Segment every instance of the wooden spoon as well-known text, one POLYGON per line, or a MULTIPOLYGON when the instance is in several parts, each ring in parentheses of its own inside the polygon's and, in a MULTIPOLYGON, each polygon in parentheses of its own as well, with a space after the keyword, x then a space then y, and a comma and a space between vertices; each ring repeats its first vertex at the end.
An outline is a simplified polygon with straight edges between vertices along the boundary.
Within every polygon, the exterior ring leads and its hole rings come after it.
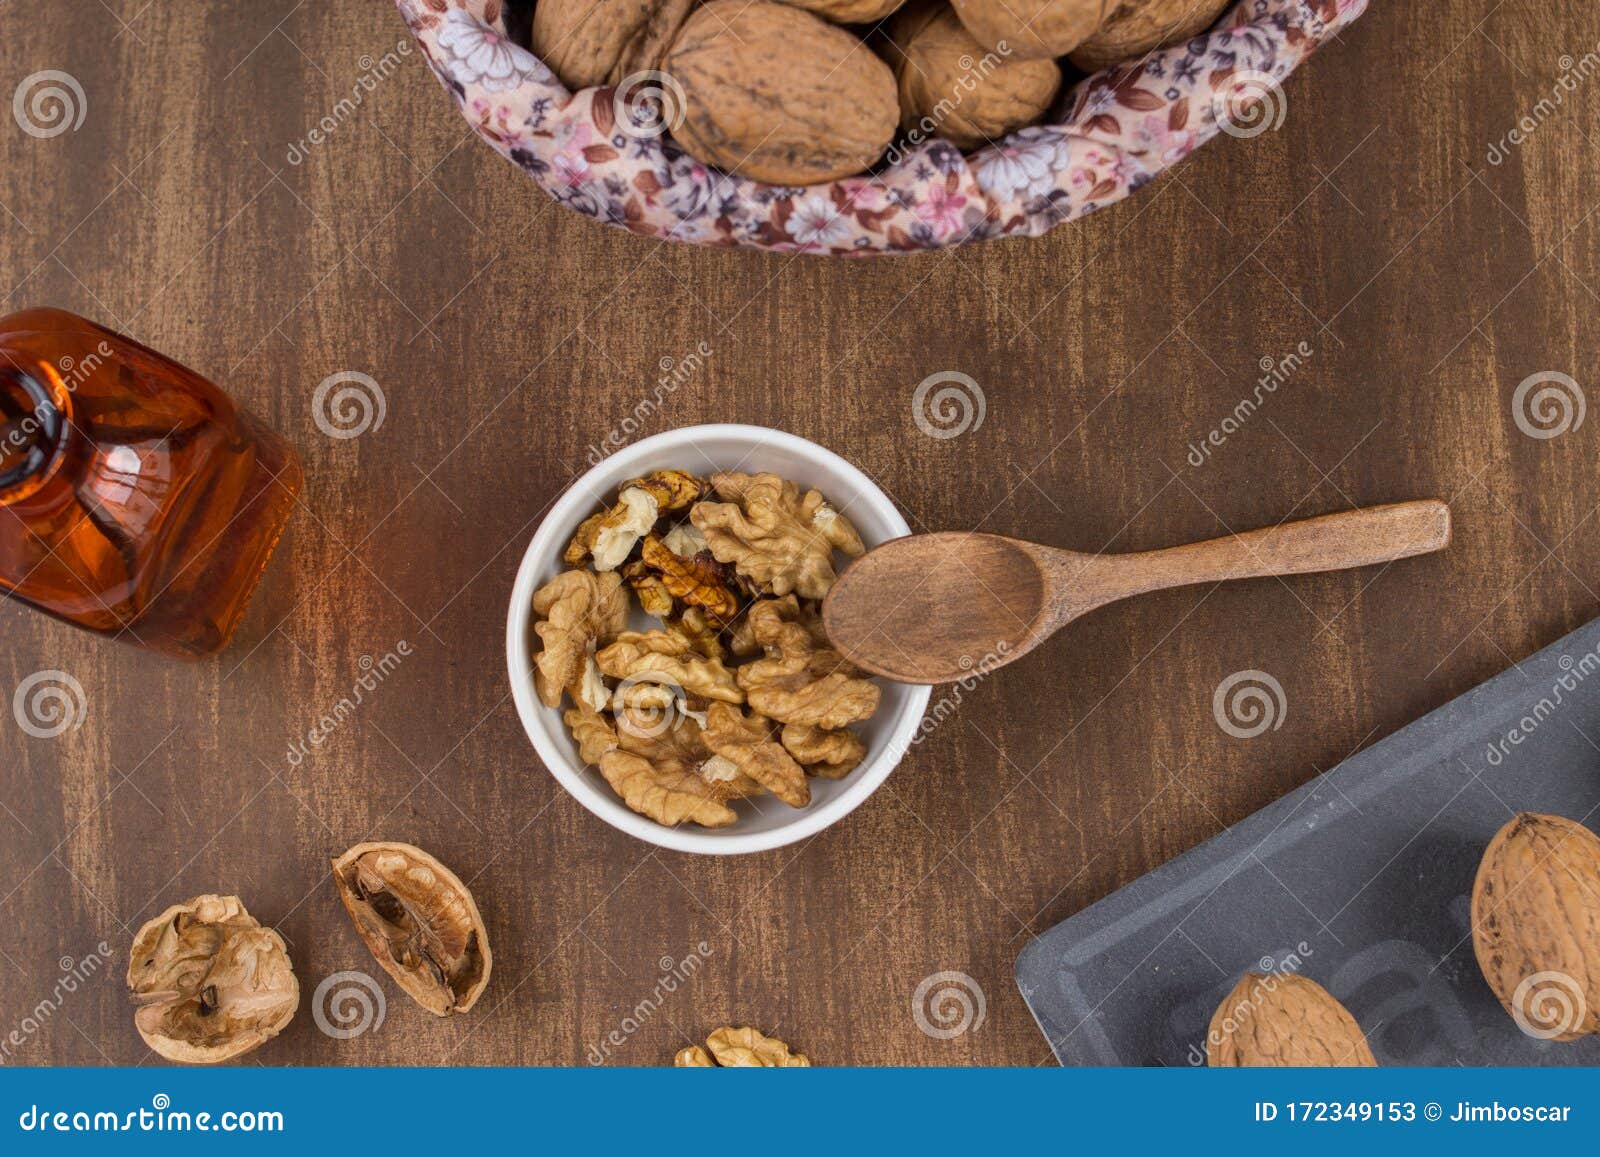
POLYGON ((902 682, 928 684, 956 680, 1012 662, 1026 654, 1067 623, 1102 605, 1144 592, 1191 584, 1352 568, 1438 551, 1451 541, 1451 514, 1443 501, 1420 500, 1338 513, 1168 549, 1128 554, 1091 554, 1062 550, 993 534, 956 532, 915 535, 886 542, 848 566, 831 590, 821 610, 826 631, 835 648, 864 670, 902 682))

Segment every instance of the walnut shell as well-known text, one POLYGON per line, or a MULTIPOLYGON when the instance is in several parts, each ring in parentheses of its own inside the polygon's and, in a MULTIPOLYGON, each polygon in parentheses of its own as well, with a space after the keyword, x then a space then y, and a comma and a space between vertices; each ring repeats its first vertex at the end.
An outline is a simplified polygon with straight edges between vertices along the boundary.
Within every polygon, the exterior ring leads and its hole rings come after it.
POLYGON ((531 35, 533 51, 549 65, 568 88, 579 89, 604 84, 618 84, 632 73, 659 69, 663 55, 691 9, 695 0, 540 0, 534 10, 531 35))
POLYGON ((784 0, 784 2, 811 11, 832 22, 842 24, 871 24, 893 13, 902 6, 905 0, 784 0))
POLYGON ((1294 973, 1271 974, 1247 973, 1219 1006, 1210 1023, 1207 1039, 1208 1064, 1212 1067, 1376 1067, 1376 1061, 1358 1024, 1344 1006, 1315 981, 1294 973))
POLYGON ((1070 53, 1070 61, 1085 72, 1092 72, 1166 46, 1181 43, 1196 36, 1213 25, 1233 0, 1125 0, 1107 18, 1097 31, 1070 53))
POLYGON ((1478 870, 1470 904, 1475 955, 1487 983, 1526 1034, 1566 1042, 1600 1031, 1600 839, 1584 826, 1558 816, 1523 813, 1514 817, 1491 839, 1478 870))
POLYGON ((875 164, 894 136, 899 117, 894 78, 887 65, 850 34, 801 9, 771 0, 713 0, 688 17, 667 55, 663 69, 682 87, 685 107, 674 138, 695 159, 739 175, 779 185, 807 185, 856 174, 875 164))
POLYGON ((1049 109, 1061 86, 1062 74, 1054 59, 1010 60, 984 50, 962 24, 952 8, 940 0, 927 0, 899 12, 888 28, 901 105, 901 128, 924 139, 936 135, 966 150, 997 141, 1011 131, 1039 120, 1049 109))
POLYGON ((282 938, 250 916, 237 896, 204 895, 171 907, 141 927, 132 946, 126 982, 138 1006, 134 1024, 145 1043, 163 1057, 177 1062, 207 1064, 232 1060, 266 1043, 290 1023, 299 1005, 299 987, 282 938))
POLYGON ((952 0, 957 16, 983 48, 1017 60, 1052 58, 1069 53, 1094 34, 1112 10, 1116 0, 952 0))
POLYGON ((457 876, 435 858, 408 843, 374 842, 356 845, 330 862, 341 901, 378 963, 403 990, 427 1010, 440 1017, 469 1011, 484 991, 491 973, 492 959, 485 925, 471 894, 457 876))

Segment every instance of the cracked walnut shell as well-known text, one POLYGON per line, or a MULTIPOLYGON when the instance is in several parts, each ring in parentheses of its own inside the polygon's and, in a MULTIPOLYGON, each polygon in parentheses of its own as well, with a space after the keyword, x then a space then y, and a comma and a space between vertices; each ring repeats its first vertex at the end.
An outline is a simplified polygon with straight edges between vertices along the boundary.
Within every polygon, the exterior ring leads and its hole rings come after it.
POLYGON ((854 526, 814 489, 802 494, 798 486, 773 474, 720 473, 712 477, 713 487, 723 502, 700 501, 690 510, 691 521, 705 536, 717 561, 730 564, 764 591, 779 597, 794 593, 809 599, 823 599, 837 578, 832 561, 834 550, 856 558, 866 550, 854 526))
POLYGON ((290 1023, 299 1005, 299 987, 282 938, 250 916, 237 896, 203 895, 170 908, 141 927, 132 945, 126 980, 136 1005, 135 1026, 146 1045, 168 1060, 209 1065, 238 1058, 275 1037, 290 1023))
POLYGON ((558 575, 534 594, 532 608, 539 621, 533 627, 544 647, 534 659, 536 689, 545 706, 559 707, 563 691, 572 690, 576 699, 583 684, 587 662, 594 647, 622 631, 627 624, 628 604, 621 577, 614 573, 599 574, 586 570, 570 570, 558 575))
POLYGON ((492 963, 486 928, 471 893, 456 875, 428 853, 402 842, 359 843, 331 862, 339 897, 377 962, 411 998, 437 1017, 463 1013, 473 1008, 489 981, 492 963))

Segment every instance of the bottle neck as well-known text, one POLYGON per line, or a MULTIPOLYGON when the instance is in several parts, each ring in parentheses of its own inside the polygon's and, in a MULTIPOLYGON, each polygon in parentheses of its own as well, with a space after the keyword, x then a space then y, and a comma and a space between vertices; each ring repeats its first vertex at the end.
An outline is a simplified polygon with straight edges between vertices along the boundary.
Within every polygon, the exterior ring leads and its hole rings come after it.
POLYGON ((56 458, 61 446, 66 420, 61 403, 46 384, 22 370, 10 366, 0 368, 0 503, 13 500, 23 492, 33 490, 56 458))

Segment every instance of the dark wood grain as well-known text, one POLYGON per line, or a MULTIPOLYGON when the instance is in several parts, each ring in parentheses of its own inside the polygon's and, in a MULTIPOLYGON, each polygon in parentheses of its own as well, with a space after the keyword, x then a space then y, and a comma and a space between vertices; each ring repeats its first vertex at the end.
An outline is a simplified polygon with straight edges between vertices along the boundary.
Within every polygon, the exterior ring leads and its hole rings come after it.
POLYGON ((84 724, 54 740, 33 739, 0 715, 0 1039, 32 1017, 65 966, 109 945, 113 966, 22 1037, 7 1063, 147 1063, 118 978, 133 928, 169 903, 206 891, 236 892, 289 939, 307 1006, 260 1063, 580 1063, 651 994, 666 958, 705 963, 605 1060, 652 1065, 722 1023, 756 1023, 825 1063, 1040 1063, 1049 1055, 1010 979, 1029 936, 1177 854, 1600 612, 1597 420, 1544 440, 1518 430, 1512 393, 1531 373, 1561 371, 1592 392, 1600 378, 1600 80, 1581 81, 1495 164, 1489 153, 1600 40, 1594 6, 1386 0, 1289 82, 1286 123, 1253 141, 1220 140, 1135 198, 1047 238, 867 264, 662 246, 567 214, 474 138, 415 55, 294 164, 289 152, 405 34, 388 4, 8 0, 0 9, 1 98, 38 70, 70 71, 89 102, 80 130, 35 140, 1 116, 0 263, 5 309, 53 303, 105 321, 212 377, 296 443, 308 473, 303 502, 235 647, 218 663, 187 667, 81 635, 13 604, 0 608, 0 694, 42 668, 71 672, 87 694, 84 724), (639 432, 716 419, 773 424, 829 445, 879 479, 916 529, 981 529, 1080 550, 1139 550, 1359 506, 1436 494, 1457 514, 1452 549, 1383 568, 1168 591, 1095 611, 1050 645, 966 693, 879 793, 846 821, 803 846, 735 860, 655 852, 590 817, 540 767, 518 724, 503 675, 504 612, 515 567, 541 512, 664 372, 704 342, 712 354, 639 432), (495 977, 470 1017, 437 1022, 391 989, 382 1029, 338 1042, 313 1024, 310 990, 339 969, 374 970, 329 885, 327 857, 366 837, 415 841, 469 880, 494 937, 495 977), (384 425, 349 441, 325 437, 311 417, 317 383, 346 369, 372 375, 388 398, 384 425), (1246 668, 1270 672, 1286 692, 1282 727, 1245 741, 1222 732, 1210 706, 1220 680, 1246 668), (918 982, 944 969, 975 977, 987 999, 983 1025, 947 1042, 923 1034, 911 1014, 918 982), (986 395, 984 424, 944 441, 918 431, 910 396, 927 375, 969 373, 986 395), (412 652, 312 756, 293 766, 289 747, 403 639, 412 652), (1304 342, 1312 352, 1246 421, 1190 462, 1264 372, 1304 342))

